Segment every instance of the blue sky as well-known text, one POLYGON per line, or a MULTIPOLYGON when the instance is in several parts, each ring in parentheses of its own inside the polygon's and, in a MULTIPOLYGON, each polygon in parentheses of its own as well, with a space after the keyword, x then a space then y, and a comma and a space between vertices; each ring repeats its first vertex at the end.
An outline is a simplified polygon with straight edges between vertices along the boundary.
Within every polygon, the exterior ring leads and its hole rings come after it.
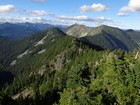
POLYGON ((0 0, 0 22, 34 22, 32 23, 40 22, 54 24, 73 25, 71 24, 77 23, 95 27, 103 24, 111 26, 119 27, 125 29, 131 28, 134 29, 140 29, 140 24, 139 26, 140 20, 140 0, 0 0))

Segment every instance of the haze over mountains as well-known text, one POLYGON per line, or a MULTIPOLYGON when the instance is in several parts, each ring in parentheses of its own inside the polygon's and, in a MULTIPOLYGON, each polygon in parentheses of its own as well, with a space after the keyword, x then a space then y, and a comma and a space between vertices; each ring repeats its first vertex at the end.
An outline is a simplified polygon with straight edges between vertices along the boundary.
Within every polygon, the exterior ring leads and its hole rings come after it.
POLYGON ((35 33, 39 32, 44 31, 49 28, 53 27, 57 27, 60 28, 60 29, 65 27, 66 26, 57 25, 53 25, 49 24, 45 23, 47 24, 41 23, 27 23, 29 22, 23 23, 11 23, 5 22, 7 23, 1 23, 0 26, 0 36, 4 36, 5 38, 14 40, 21 39, 27 36, 29 36, 35 33))

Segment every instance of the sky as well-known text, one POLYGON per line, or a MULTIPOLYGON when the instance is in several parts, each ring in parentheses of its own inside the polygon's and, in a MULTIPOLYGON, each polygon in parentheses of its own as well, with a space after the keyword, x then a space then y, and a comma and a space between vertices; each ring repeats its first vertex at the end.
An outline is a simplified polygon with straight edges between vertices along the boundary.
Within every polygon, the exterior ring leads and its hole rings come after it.
POLYGON ((117 27, 125 29, 139 29, 140 31, 140 0, 0 0, 0 22, 11 22, 13 23, 18 22, 22 23, 22 22, 43 23, 55 24, 64 25, 71 25, 75 23, 82 24, 92 27, 95 27, 101 25, 107 25, 115 27, 117 27))

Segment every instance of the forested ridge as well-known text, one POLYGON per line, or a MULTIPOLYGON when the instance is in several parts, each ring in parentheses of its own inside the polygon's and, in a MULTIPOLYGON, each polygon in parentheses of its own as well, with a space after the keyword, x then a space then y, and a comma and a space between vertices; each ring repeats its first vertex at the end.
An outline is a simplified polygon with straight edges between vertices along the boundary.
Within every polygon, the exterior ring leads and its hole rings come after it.
MULTIPOLYGON (((35 36, 22 40, 23 47, 15 47, 20 49, 13 53, 13 58, 9 62, 16 60, 16 64, 10 65, 7 69, 7 71, 11 71, 15 76, 11 84, 7 84, 1 89, 0 96, 0 104, 3 105, 139 105, 140 103, 140 60, 139 53, 137 58, 135 57, 137 52, 140 52, 137 49, 130 52, 119 49, 113 50, 105 49, 97 45, 86 43, 72 36, 67 35, 58 29, 53 28, 48 31, 46 31, 39 36, 35 36), (26 51, 27 49, 27 54, 26 54, 20 58, 17 57, 20 53, 26 51), (41 40, 44 39, 44 44, 41 40), (30 38, 33 40, 31 42, 30 38), (40 51, 44 51, 40 53, 40 51)), ((4 65, 6 63, 0 63, 4 65)), ((7 66, 1 67, 3 68, 7 66)))

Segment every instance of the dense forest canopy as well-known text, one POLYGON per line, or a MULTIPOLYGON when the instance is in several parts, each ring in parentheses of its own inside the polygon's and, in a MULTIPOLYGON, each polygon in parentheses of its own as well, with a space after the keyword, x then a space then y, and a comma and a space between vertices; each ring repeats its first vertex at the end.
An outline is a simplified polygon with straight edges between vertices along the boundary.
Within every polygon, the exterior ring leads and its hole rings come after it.
MULTIPOLYGON (((3 105, 68 105, 140 105, 140 61, 139 52, 138 45, 139 47, 138 39, 131 35, 134 32, 127 32, 117 29, 104 26, 100 26, 104 29, 103 33, 94 36, 90 35, 84 38, 74 37, 74 35, 66 35, 65 31, 55 28, 51 28, 43 32, 38 33, 24 39, 16 41, 10 41, 6 39, 0 39, 0 73, 5 70, 5 75, 10 72, 10 81, 8 80, 7 84, 3 84, 0 93, 0 104, 3 105), (114 41, 114 37, 119 39, 127 37, 131 39, 131 44, 124 40, 119 40, 131 48, 129 50, 119 47, 121 43, 114 41), (102 46, 110 46, 110 42, 106 42, 111 38, 111 43, 114 43, 115 48, 110 47, 110 49, 102 46), (95 44, 96 40, 93 38, 102 39, 99 44, 95 44), (123 37, 117 36, 118 32, 122 34, 123 37), (125 34, 129 34, 129 36, 123 36, 125 34), (89 43, 92 41, 94 43, 89 43)), ((0 83, 4 82, 5 77, 0 76, 0 83)), ((138 32, 135 37, 138 37, 138 32)))

